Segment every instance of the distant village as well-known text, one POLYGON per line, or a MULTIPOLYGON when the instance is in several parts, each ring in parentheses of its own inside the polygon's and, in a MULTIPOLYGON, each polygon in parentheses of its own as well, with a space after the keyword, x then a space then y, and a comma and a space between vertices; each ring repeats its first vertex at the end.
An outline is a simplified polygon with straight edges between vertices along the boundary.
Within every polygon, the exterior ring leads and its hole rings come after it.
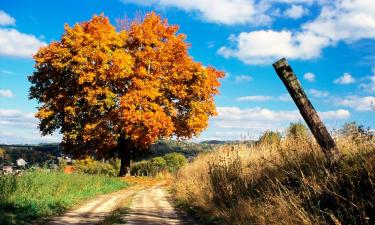
POLYGON ((31 145, 0 145, 1 154, 0 155, 0 175, 14 174, 15 175, 20 174, 27 169, 33 168, 42 167, 50 169, 57 169, 60 164, 64 161, 64 163, 71 164, 73 160, 69 156, 65 155, 61 152, 58 144, 42 144, 33 146, 31 145))

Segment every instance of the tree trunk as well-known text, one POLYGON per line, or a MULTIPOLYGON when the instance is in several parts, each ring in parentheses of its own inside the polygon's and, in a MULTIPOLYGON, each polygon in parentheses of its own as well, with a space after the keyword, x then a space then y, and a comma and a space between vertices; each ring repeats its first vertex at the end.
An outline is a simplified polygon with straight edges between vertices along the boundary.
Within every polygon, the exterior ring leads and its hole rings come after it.
POLYGON ((337 164, 341 156, 340 152, 337 147, 333 139, 325 126, 318 115, 313 106, 307 97, 300 83, 297 78, 292 69, 285 58, 284 58, 273 64, 274 69, 280 78, 283 82, 287 89, 297 106, 302 116, 325 154, 329 164, 332 167, 337 164))
POLYGON ((129 139, 122 137, 120 137, 118 141, 118 149, 121 161, 120 169, 119 174, 118 176, 121 177, 128 175, 130 173, 130 169, 131 151, 131 142, 129 139))

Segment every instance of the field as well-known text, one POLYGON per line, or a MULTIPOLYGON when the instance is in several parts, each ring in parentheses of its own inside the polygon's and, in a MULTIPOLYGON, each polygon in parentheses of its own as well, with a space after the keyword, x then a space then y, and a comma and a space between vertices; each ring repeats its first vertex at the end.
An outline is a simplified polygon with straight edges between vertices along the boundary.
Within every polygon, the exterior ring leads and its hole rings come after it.
POLYGON ((21 176, 6 176, 0 177, 0 224, 13 224, 18 225, 35 223, 35 221, 41 221, 49 216, 53 215, 60 214, 69 208, 87 199, 92 198, 100 194, 113 192, 127 187, 128 183, 117 178, 112 178, 104 176, 77 174, 66 174, 59 172, 50 172, 42 170, 40 171, 28 172, 21 176))
POLYGON ((367 133, 363 131, 358 133, 342 133, 336 137, 337 143, 343 154, 341 161, 334 170, 327 169, 323 153, 310 135, 295 136, 291 135, 280 139, 273 140, 271 135, 254 145, 226 145, 219 147, 217 151, 201 154, 190 164, 182 168, 177 175, 174 185, 174 191, 180 205, 192 213, 204 223, 209 224, 234 224, 238 225, 253 224, 310 224, 375 224, 375 140, 372 133, 367 133))

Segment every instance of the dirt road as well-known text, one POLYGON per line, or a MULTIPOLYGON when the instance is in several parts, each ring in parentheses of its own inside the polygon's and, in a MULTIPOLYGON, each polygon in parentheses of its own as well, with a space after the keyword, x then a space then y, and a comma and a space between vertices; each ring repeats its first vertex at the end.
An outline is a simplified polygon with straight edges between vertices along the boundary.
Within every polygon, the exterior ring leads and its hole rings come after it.
POLYGON ((193 221, 188 218, 185 214, 181 212, 176 210, 171 203, 170 198, 172 197, 159 185, 141 191, 136 194, 132 202, 129 213, 124 219, 128 225, 158 225, 162 224, 169 225, 194 225, 193 221))
POLYGON ((137 185, 131 188, 98 197, 63 215, 52 219, 47 225, 62 225, 77 224, 82 225, 95 224, 100 222, 114 210, 120 206, 123 201, 132 196, 132 200, 129 209, 129 213, 123 216, 122 220, 129 225, 157 225, 161 224, 170 225, 175 225, 179 224, 184 225, 194 225, 194 223, 183 213, 175 209, 171 203, 171 197, 168 192, 164 189, 162 185, 158 184, 150 187, 146 187, 141 185, 137 185))

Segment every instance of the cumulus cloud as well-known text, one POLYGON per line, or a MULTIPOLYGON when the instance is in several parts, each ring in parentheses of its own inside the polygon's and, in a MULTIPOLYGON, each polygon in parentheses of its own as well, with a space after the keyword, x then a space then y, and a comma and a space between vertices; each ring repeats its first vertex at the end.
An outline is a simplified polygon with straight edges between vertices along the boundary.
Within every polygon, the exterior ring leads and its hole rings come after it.
POLYGON ((340 106, 346 106, 346 107, 355 109, 357 111, 368 111, 372 110, 371 105, 372 107, 375 103, 375 97, 373 96, 367 96, 363 97, 357 96, 348 96, 345 98, 339 98, 334 100, 335 103, 340 106))
POLYGON ((34 144, 44 142, 56 142, 61 141, 61 135, 57 134, 50 136, 41 136, 38 129, 38 120, 34 117, 34 113, 30 112, 25 112, 21 110, 15 109, 0 109, 0 143, 11 144, 34 144))
POLYGON ((268 64, 282 57, 286 57, 290 59, 294 59, 307 60, 319 57, 324 48, 335 45, 339 42, 344 42, 349 43, 366 38, 375 39, 375 1, 363 0, 343 0, 329 3, 322 3, 321 12, 314 20, 304 23, 299 30, 260 30, 248 32, 241 32, 232 40, 234 47, 223 46, 217 52, 225 57, 235 57, 247 64, 268 64))
POLYGON ((334 83, 337 84, 350 84, 355 82, 355 80, 352 75, 348 73, 344 73, 342 76, 334 80, 334 83))
POLYGON ((248 82, 253 80, 254 79, 250 76, 246 75, 242 75, 240 76, 236 76, 235 78, 235 82, 237 83, 248 82))
POLYGON ((236 98, 236 101, 267 101, 271 100, 288 101, 292 101, 292 100, 291 96, 287 93, 286 93, 279 96, 273 97, 275 96, 259 95, 247 96, 243 96, 236 98))
POLYGON ((0 10, 0 26, 11 25, 15 25, 15 19, 6 13, 4 11, 0 10))
MULTIPOLYGON (((46 43, 38 38, 31 34, 24 34, 13 28, 0 28, 0 56, 23 57, 30 57, 41 47, 46 45, 46 43)), ((0 10, 0 25, 15 25, 15 19, 10 16, 4 12, 0 10)))
POLYGON ((30 57, 41 47, 46 45, 46 43, 40 40, 33 35, 27 34, 22 33, 15 29, 0 29, 0 55, 6 56, 17 57, 30 57))
POLYGON ((310 72, 304 74, 304 79, 308 81, 313 82, 315 81, 315 74, 310 72))
POLYGON ((21 110, 7 109, 0 109, 0 124, 10 126, 17 127, 36 128, 37 126, 37 119, 34 117, 34 113, 30 113, 22 112, 21 110))
POLYGON ((277 98, 281 101, 292 101, 293 100, 290 95, 291 94, 286 93, 281 95, 277 98))
POLYGON ((0 97, 5 97, 10 98, 14 97, 14 95, 11 90, 1 89, 0 90, 0 97))
POLYGON ((269 0, 272 2, 284 3, 293 4, 307 4, 311 5, 314 2, 318 0, 269 0))
POLYGON ((164 7, 172 7, 180 9, 188 12, 192 12, 196 13, 205 21, 229 25, 238 24, 265 24, 269 23, 271 19, 265 12, 268 8, 268 4, 264 4, 261 1, 259 4, 252 0, 204 0, 206 1, 198 0, 152 0, 148 1, 122 0, 122 2, 127 3, 133 3, 146 5, 151 6, 164 7))
POLYGON ((292 5, 284 12, 285 16, 294 19, 298 19, 302 17, 307 14, 308 14, 309 10, 300 5, 292 5))
POLYGON ((292 59, 311 59, 320 56, 322 48, 329 45, 329 40, 325 37, 314 34, 310 32, 293 33, 293 32, 286 30, 281 31, 267 30, 258 30, 260 31, 245 32, 241 32, 232 42, 237 46, 234 48, 224 46, 218 49, 218 53, 226 58, 234 57, 239 59, 247 64, 266 64, 271 63, 280 58, 285 57, 292 59))
POLYGON ((319 98, 323 98, 328 96, 329 94, 330 93, 326 91, 322 91, 315 89, 309 89, 308 93, 314 97, 319 98))
POLYGON ((367 92, 371 93, 375 93, 375 75, 373 75, 365 79, 366 81, 366 82, 361 84, 360 87, 364 89, 367 92))
POLYGON ((271 100, 274 98, 271 96, 256 95, 254 96, 245 96, 239 97, 235 100, 238 101, 266 101, 271 100))
MULTIPOLYGON (((218 107, 218 116, 213 119, 213 123, 220 128, 233 128, 254 129, 259 128, 268 129, 272 129, 279 128, 281 124, 287 122, 287 123, 296 121, 303 120, 298 110, 291 110, 277 111, 259 107, 242 109, 237 107, 218 107)), ((319 112, 319 114, 323 120, 344 120, 349 118, 351 114, 348 110, 341 109, 329 111, 319 112)))

